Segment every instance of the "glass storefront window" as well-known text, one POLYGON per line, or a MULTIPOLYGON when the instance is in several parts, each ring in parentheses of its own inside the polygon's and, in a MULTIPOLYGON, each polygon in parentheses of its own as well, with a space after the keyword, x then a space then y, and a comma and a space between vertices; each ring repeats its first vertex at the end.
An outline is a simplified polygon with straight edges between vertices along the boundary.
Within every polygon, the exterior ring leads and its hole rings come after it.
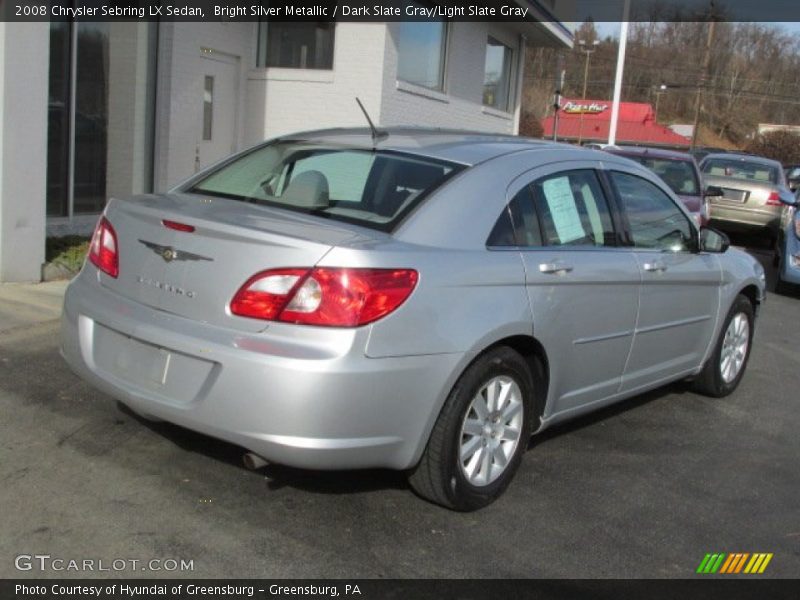
POLYGON ((49 94, 48 101, 48 130, 47 215, 52 216, 66 216, 68 212, 68 165, 70 118, 70 98, 69 59, 71 42, 71 25, 66 22, 52 22, 50 28, 49 94))
POLYGON ((106 170, 108 111, 109 47, 109 23, 86 23, 78 24, 74 125, 72 133, 74 137, 73 213, 97 213, 102 211, 106 200, 106 170))
POLYGON ((48 186, 47 215, 55 217, 100 213, 111 194, 126 195, 152 191, 152 173, 155 77, 155 55, 157 28, 156 23, 106 22, 55 23, 51 24, 51 35, 48 152, 48 186))

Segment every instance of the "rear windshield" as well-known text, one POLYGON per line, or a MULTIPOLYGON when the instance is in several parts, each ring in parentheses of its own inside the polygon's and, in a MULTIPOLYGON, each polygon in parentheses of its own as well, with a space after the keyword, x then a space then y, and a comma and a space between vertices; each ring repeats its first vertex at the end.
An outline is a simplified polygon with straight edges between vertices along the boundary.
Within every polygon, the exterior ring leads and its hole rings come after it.
POLYGON ((257 149, 225 165, 194 184, 190 191, 205 194, 268 205, 353 223, 388 232, 428 194, 461 169, 460 165, 392 152, 325 146, 304 142, 277 142, 257 149))
POLYGON ((729 177, 739 179, 773 183, 776 184, 779 182, 779 168, 754 162, 750 162, 736 159, 722 159, 715 158, 707 159, 703 164, 703 172, 710 175, 729 177))

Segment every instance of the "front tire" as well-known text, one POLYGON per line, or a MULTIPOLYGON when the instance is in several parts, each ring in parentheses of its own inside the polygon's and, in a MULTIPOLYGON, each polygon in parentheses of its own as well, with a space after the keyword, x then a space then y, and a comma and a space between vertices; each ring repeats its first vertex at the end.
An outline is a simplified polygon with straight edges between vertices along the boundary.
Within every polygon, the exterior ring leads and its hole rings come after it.
POLYGON ((409 484, 422 497, 451 509, 469 511, 484 507, 496 500, 506 489, 518 468, 530 437, 533 406, 534 379, 525 360, 515 350, 502 346, 488 351, 473 362, 461 376, 448 397, 433 430, 420 462, 409 476, 409 484))
POLYGON ((736 298, 726 318, 711 356, 693 385, 696 392, 713 397, 720 398, 731 394, 739 384, 745 372, 751 349, 754 329, 754 307, 746 296, 740 294, 736 298))

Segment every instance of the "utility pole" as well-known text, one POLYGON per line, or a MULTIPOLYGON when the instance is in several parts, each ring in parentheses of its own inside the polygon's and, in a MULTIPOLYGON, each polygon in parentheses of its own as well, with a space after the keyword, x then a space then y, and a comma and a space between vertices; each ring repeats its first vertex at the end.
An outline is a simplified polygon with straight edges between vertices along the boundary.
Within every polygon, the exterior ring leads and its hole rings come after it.
POLYGON ((579 40, 578 43, 580 51, 586 55, 583 85, 582 99, 586 100, 590 59, 591 55, 597 48, 599 41, 595 40, 590 43, 586 40, 579 40))
POLYGON ((710 1, 710 19, 703 63, 703 68, 701 78, 697 90, 695 101, 694 120, 691 145, 692 150, 696 147, 699 131, 701 109, 703 102, 703 93, 708 81, 710 72, 711 54, 715 31, 715 21, 714 0, 710 1))
POLYGON ((656 100, 655 105, 656 121, 658 118, 658 113, 659 107, 660 97, 667 89, 667 85, 663 83, 656 89, 656 100))
POLYGON ((556 81, 557 88, 554 94, 554 110, 553 135, 552 140, 557 142, 558 138, 559 113, 561 106, 561 101, 565 79, 564 58, 563 54, 559 54, 557 61, 556 81))
POLYGON ((625 0, 623 7, 623 13, 620 28, 620 35, 613 97, 611 119, 609 127, 609 133, 608 144, 613 146, 616 142, 616 138, 618 125, 619 109, 622 87, 628 30, 628 21, 630 9, 630 0, 625 0))
MULTIPOLYGON (((585 100, 587 96, 587 89, 589 69, 590 59, 591 55, 597 48, 599 41, 595 40, 590 43, 586 40, 579 40, 578 43, 580 51, 584 53, 586 57, 585 62, 584 77, 583 84, 582 99, 585 100)), ((582 132, 584 115, 581 111, 578 138, 577 142, 580 146, 582 142, 582 132)))

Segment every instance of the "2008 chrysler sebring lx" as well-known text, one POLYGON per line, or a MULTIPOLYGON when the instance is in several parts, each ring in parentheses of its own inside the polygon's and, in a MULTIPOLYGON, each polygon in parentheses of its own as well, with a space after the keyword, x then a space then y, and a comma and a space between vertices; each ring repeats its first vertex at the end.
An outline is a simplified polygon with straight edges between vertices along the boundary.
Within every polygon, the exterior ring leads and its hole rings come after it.
POLYGON ((765 296, 764 271, 756 261, 711 229, 698 229, 668 187, 645 168, 615 155, 519 138, 444 131, 391 130, 373 138, 368 129, 318 131, 279 138, 223 161, 168 193, 110 200, 94 234, 86 266, 66 290, 62 354, 79 375, 145 417, 166 420, 237 444, 268 461, 311 469, 390 468, 408 470, 412 487, 424 498, 458 510, 477 509, 499 497, 514 475, 532 432, 677 379, 692 378, 698 390, 717 398, 731 393, 742 378, 750 351, 757 308, 765 296))

